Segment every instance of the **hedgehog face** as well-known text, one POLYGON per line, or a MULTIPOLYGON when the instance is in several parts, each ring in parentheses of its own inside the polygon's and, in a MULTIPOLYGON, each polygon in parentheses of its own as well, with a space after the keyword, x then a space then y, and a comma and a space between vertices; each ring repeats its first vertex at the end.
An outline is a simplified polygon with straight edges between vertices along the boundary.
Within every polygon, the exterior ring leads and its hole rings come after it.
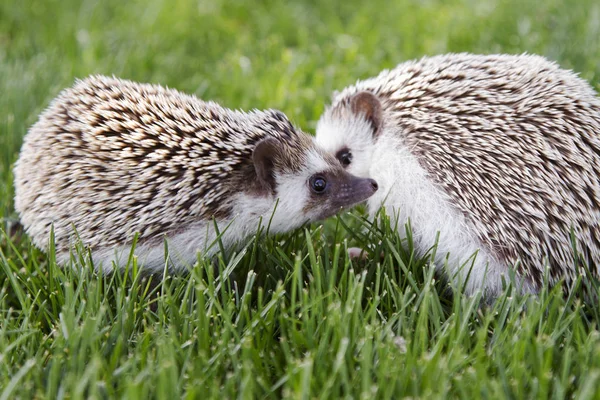
POLYGON ((381 130, 382 110, 379 100, 372 93, 363 91, 358 93, 347 99, 344 99, 334 106, 326 111, 319 121, 316 132, 316 142, 323 149, 336 157, 341 165, 349 172, 358 176, 365 177, 369 176, 369 172, 374 145, 381 130))
POLYGON ((342 209, 347 208, 364 201, 374 194, 379 187, 373 179, 357 177, 345 171, 336 158, 315 146, 312 140, 308 142, 301 158, 301 163, 295 168, 284 168, 280 166, 289 164, 284 158, 292 156, 284 144, 275 139, 265 139, 258 144, 254 152, 254 164, 257 175, 262 184, 272 188, 272 195, 268 197, 277 205, 271 221, 271 227, 273 231, 285 231, 296 228, 307 222, 312 222, 324 219, 337 213, 342 209))

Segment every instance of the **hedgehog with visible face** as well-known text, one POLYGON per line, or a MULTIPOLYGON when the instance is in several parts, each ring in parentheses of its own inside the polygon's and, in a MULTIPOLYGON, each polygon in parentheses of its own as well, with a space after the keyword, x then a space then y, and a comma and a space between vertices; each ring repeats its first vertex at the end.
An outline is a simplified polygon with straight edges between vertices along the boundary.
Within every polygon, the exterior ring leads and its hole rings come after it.
POLYGON ((343 169, 334 157, 316 147, 312 137, 296 129, 282 112, 271 110, 246 113, 231 110, 164 87, 99 76, 94 76, 78 82, 57 97, 26 135, 15 169, 15 204, 23 225, 37 247, 46 249, 53 226, 58 257, 61 262, 67 261, 76 237, 89 247, 96 267, 102 265, 104 272, 125 265, 135 233, 139 235, 136 252, 139 262, 148 272, 161 271, 165 264, 164 239, 167 239, 170 258, 175 270, 194 264, 198 251, 207 256, 213 255, 220 246, 214 245, 217 234, 228 249, 256 232, 262 219, 272 233, 289 231, 309 222, 332 216, 341 209, 365 200, 377 190, 377 184, 371 178, 356 178, 343 169))
POLYGON ((600 261, 600 99, 584 80, 539 56, 448 54, 404 63, 373 78, 358 82, 335 95, 332 103, 319 120, 316 133, 317 144, 337 157, 346 170, 361 177, 371 177, 378 182, 380 191, 366 202, 372 215, 383 205, 401 225, 410 219, 416 248, 424 255, 439 238, 435 262, 438 268, 471 294, 480 289, 489 298, 495 298, 513 270, 522 292, 536 292, 540 289, 547 265, 552 286, 563 278, 568 286, 579 273, 585 273, 584 264, 597 278, 600 261), (579 258, 576 263, 571 241, 571 229, 577 241, 579 258))

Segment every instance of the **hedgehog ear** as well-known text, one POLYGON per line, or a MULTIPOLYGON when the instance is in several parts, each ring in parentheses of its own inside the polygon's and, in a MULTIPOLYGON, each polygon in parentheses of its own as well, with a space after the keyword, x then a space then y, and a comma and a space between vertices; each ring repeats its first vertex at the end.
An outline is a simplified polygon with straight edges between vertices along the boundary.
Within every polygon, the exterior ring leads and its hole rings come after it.
POLYGON ((257 143, 252 156, 255 170, 258 182, 263 188, 268 190, 273 191, 275 187, 275 181, 274 170, 275 160, 279 155, 281 144, 276 138, 266 138, 257 143))
POLYGON ((382 123, 382 107, 380 101, 373 93, 366 91, 362 91, 350 97, 350 105, 353 113, 359 115, 363 115, 372 126, 373 130, 373 136, 377 136, 380 132, 382 123))

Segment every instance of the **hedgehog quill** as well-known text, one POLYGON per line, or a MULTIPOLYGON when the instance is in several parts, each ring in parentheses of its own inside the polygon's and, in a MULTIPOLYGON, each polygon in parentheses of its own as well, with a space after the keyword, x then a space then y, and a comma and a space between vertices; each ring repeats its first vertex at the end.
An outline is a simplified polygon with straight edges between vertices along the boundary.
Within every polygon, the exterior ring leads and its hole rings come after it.
POLYGON ((433 245, 440 232, 435 264, 470 293, 481 289, 488 298, 496 297, 512 269, 523 292, 537 292, 542 284, 545 266, 549 267, 550 285, 562 279, 569 285, 586 264, 597 278, 600 261, 600 100, 587 82, 543 57, 532 55, 475 55, 462 53, 437 56, 404 63, 373 78, 358 82, 334 96, 332 104, 321 117, 316 131, 317 143, 337 157, 346 170, 359 176, 374 178, 381 185, 378 193, 366 202, 372 215, 383 205, 402 225, 410 218, 415 245, 423 255, 433 245), (576 262, 570 238, 571 228, 577 240, 580 260, 576 262))
POLYGON ((63 262, 67 260, 76 236, 73 227, 83 243, 91 249, 95 266, 101 264, 104 271, 111 271, 114 260, 118 268, 124 266, 134 235, 139 234, 136 254, 141 265, 151 272, 161 271, 165 264, 164 239, 168 240, 171 261, 177 270, 193 264, 199 251, 210 257, 216 252, 214 222, 218 224, 222 242, 227 249, 256 232, 260 220, 270 221, 270 233, 290 231, 307 222, 323 219, 366 199, 377 191, 377 183, 371 178, 356 178, 344 170, 334 157, 316 147, 312 137, 295 128, 283 113, 275 110, 244 112, 230 110, 171 89, 101 76, 94 76, 81 81, 60 93, 26 135, 15 169, 15 204, 23 225, 37 247, 46 249, 53 225, 58 259, 63 262))

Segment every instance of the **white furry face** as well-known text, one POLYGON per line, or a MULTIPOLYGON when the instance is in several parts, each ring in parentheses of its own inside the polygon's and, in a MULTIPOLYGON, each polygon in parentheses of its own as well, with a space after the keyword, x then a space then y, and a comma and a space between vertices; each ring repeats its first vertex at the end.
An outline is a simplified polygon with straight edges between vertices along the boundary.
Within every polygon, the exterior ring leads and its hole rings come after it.
MULTIPOLYGON (((309 181, 310 177, 319 173, 327 169, 326 163, 321 159, 311 154, 311 162, 306 165, 299 173, 280 175, 276 176, 277 186, 277 197, 276 202, 268 212, 274 213, 271 223, 271 229, 276 232, 282 232, 299 227, 309 221, 310 217, 303 210, 310 197, 309 181)), ((270 215, 265 217, 270 218, 270 215)))
POLYGON ((371 123, 364 117, 348 113, 348 116, 338 115, 331 109, 326 111, 319 121, 316 130, 316 142, 321 148, 337 157, 343 165, 348 163, 345 167, 348 172, 360 177, 368 177, 372 159, 373 149, 376 141, 371 123))
POLYGON ((369 178, 358 178, 345 171, 334 158, 314 149, 308 152, 305 165, 298 172, 276 175, 277 187, 277 204, 271 223, 271 229, 281 232, 296 228, 307 222, 312 222, 326 218, 335 214, 344 208, 350 207, 367 199, 377 191, 377 183, 369 178))

